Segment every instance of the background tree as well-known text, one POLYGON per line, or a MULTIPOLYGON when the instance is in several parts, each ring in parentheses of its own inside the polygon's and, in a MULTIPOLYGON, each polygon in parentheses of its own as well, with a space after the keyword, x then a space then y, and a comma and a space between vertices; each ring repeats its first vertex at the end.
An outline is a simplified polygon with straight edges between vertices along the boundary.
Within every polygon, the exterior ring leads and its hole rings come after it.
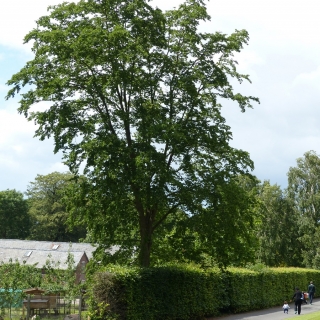
POLYGON ((27 202, 24 198, 22 193, 15 190, 6 190, 4 191, 0 191, 0 237, 4 239, 24 239, 29 235, 30 220, 28 214, 28 207, 27 202))
POLYGON ((27 188, 26 194, 28 197, 29 209, 29 213, 31 221, 31 225, 29 238, 35 240, 77 242, 80 238, 85 238, 86 234, 85 228, 76 226, 71 231, 67 222, 69 215, 64 200, 66 196, 68 187, 74 183, 72 174, 66 173, 53 172, 53 173, 46 175, 37 175, 34 182, 31 182, 27 188))
POLYGON ((259 239, 259 247, 256 254, 258 261, 270 266, 302 266, 301 244, 298 240, 299 236, 299 230, 297 222, 297 215, 291 202, 284 191, 277 185, 271 185, 269 181, 265 181, 259 185, 257 190, 260 203, 257 223, 256 223, 258 239, 259 239))
MULTIPOLYGON (((235 93, 229 81, 232 77, 241 82, 250 78, 237 72, 233 54, 241 50, 248 40, 248 34, 245 30, 236 31, 229 36, 221 33, 202 33, 198 31, 199 24, 210 19, 202 0, 188 0, 176 9, 164 12, 151 7, 146 0, 124 0, 84 0, 77 3, 65 3, 51 8, 50 14, 37 20, 37 27, 25 37, 25 42, 33 42, 34 58, 7 83, 13 87, 6 98, 13 97, 23 86, 31 85, 22 96, 19 111, 39 126, 35 133, 41 140, 53 136, 55 143, 55 152, 61 150, 72 173, 77 175, 81 164, 85 166, 84 173, 86 177, 74 196, 74 216, 81 216, 88 227, 93 241, 106 246, 120 244, 123 250, 138 247, 139 265, 149 267, 154 233, 170 215, 176 215, 181 210, 192 215, 215 215, 214 205, 217 201, 217 185, 222 185, 238 174, 246 173, 254 166, 246 152, 232 148, 229 144, 232 134, 220 112, 222 99, 227 99, 237 102, 243 111, 258 99, 235 93), (38 112, 32 112, 32 105, 42 101, 50 102, 50 106, 38 112)), ((223 251, 217 251, 218 258, 225 264, 230 261, 223 251)), ((230 242, 224 241, 224 251, 228 251, 230 242)), ((204 232, 212 232, 207 227, 204 232)))
POLYGON ((320 244, 320 230, 319 226, 320 218, 320 158, 315 151, 310 151, 305 153, 303 157, 297 159, 297 163, 296 167, 290 167, 288 174, 288 195, 293 203, 296 214, 296 220, 295 222, 299 228, 299 234, 297 242, 302 249, 303 264, 307 267, 313 267, 315 263, 315 259, 318 260, 319 253, 318 248, 320 244))

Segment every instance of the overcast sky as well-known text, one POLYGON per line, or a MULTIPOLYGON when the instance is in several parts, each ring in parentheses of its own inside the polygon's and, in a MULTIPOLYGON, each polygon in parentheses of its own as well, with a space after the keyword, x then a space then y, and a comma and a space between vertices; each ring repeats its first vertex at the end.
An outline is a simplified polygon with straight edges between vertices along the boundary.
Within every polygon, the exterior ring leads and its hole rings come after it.
MULTIPOLYGON (((235 104, 226 103, 223 109, 223 113, 233 133, 232 146, 249 152, 255 164, 254 174, 261 180, 266 179, 285 187, 287 183, 287 173, 290 166, 295 166, 297 157, 302 157, 306 151, 313 150, 320 154, 320 110, 319 106, 320 96, 320 21, 319 16, 320 2, 315 0, 296 1, 292 0, 211 0, 208 4, 208 11, 212 18, 211 22, 202 27, 211 32, 218 31, 229 34, 236 29, 246 29, 250 35, 249 45, 237 56, 240 71, 251 76, 252 84, 243 84, 236 89, 243 93, 259 97, 262 104, 255 104, 254 108, 242 114, 235 104)), ((12 75, 23 67, 26 61, 32 59, 30 48, 23 44, 23 36, 35 26, 35 20, 46 13, 47 5, 61 3, 57 0, 11 0, 2 2, 0 6, 0 190, 15 189, 24 192, 29 182, 33 181, 37 174, 47 174, 54 171, 67 171, 61 162, 61 155, 53 155, 53 141, 42 142, 33 137, 35 126, 17 113, 18 99, 4 100, 7 90, 5 83, 12 75)), ((151 2, 165 10, 181 2, 177 0, 159 0, 151 2)))

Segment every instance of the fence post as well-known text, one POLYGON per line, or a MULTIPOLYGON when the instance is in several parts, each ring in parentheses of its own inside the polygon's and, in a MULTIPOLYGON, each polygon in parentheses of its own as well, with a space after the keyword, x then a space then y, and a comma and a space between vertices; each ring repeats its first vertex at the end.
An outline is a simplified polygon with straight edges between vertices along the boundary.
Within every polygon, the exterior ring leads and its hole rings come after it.
POLYGON ((28 294, 27 305, 27 320, 31 319, 30 318, 30 294, 28 294))
POLYGON ((82 306, 82 294, 80 290, 79 306, 79 320, 81 320, 81 316, 82 306))

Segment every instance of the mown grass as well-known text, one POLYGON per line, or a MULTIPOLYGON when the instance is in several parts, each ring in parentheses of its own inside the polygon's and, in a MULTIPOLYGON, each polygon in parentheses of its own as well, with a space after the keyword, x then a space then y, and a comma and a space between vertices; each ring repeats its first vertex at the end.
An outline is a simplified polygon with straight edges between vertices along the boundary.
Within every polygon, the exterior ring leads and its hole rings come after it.
MULTIPOLYGON (((300 320, 320 320, 320 311, 312 313, 311 313, 303 315, 302 313, 298 318, 300 320)), ((287 320, 292 319, 296 319, 297 317, 297 315, 294 316, 286 319, 289 319, 287 320)))

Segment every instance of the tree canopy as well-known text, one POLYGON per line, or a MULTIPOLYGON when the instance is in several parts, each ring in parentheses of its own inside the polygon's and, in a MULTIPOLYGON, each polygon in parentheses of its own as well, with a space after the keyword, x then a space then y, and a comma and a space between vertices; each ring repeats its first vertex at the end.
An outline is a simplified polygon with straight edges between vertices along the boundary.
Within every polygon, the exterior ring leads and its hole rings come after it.
POLYGON ((292 266, 301 267, 303 264, 301 256, 301 244, 297 239, 299 236, 299 229, 297 223, 297 214, 291 200, 288 198, 286 190, 282 190, 279 185, 271 185, 269 181, 265 181, 257 186, 257 195, 260 202, 256 227, 259 245, 256 251, 256 256, 259 261, 264 263, 269 266, 292 266))
POLYGON ((28 207, 27 202, 22 193, 13 189, 14 190, 9 190, 0 191, 0 237, 4 239, 25 239, 29 233, 30 221, 28 213, 28 207))
POLYGON ((86 229, 82 227, 75 227, 72 231, 68 223, 69 213, 67 210, 65 202, 66 202, 67 192, 68 188, 74 183, 72 174, 68 173, 53 172, 47 175, 37 175, 34 181, 29 184, 27 188, 26 194, 28 197, 30 223, 31 221, 29 239, 47 241, 57 241, 74 242, 86 237, 86 229))
POLYGON ((303 260, 303 264, 307 267, 319 266, 320 256, 320 250, 318 249, 320 242, 320 228, 319 224, 320 218, 320 156, 314 151, 309 151, 304 154, 304 156, 297 159, 297 166, 289 168, 288 177, 288 198, 292 201, 296 214, 295 224, 298 226, 296 245, 300 247, 303 260))
MULTIPOLYGON (((50 14, 37 20, 37 27, 26 35, 25 42, 33 43, 34 58, 7 82, 12 87, 6 98, 14 97, 25 86, 27 90, 21 96, 19 111, 38 125, 36 135, 42 140, 53 136, 55 145, 54 152, 63 151, 65 162, 73 174, 79 175, 83 167, 86 179, 77 185, 72 197, 74 216, 80 217, 88 227, 92 240, 104 246, 116 244, 132 253, 133 248, 138 248, 139 265, 147 267, 150 263, 154 234, 168 218, 182 211, 191 217, 205 217, 221 224, 226 223, 220 230, 220 236, 225 238, 223 252, 217 252, 217 257, 225 264, 230 262, 224 252, 246 243, 237 240, 245 230, 240 228, 235 229, 240 235, 232 231, 233 225, 248 219, 246 215, 228 213, 228 218, 224 221, 224 212, 216 209, 220 199, 229 197, 225 192, 235 176, 248 173, 254 167, 248 153, 231 147, 232 134, 221 113, 221 102, 226 99, 237 102, 242 112, 259 99, 234 92, 231 79, 241 82, 250 78, 237 71, 233 53, 240 52, 249 39, 246 30, 237 30, 230 35, 198 31, 199 24, 210 19, 202 0, 188 0, 176 9, 165 11, 153 7, 145 0, 83 0, 76 3, 64 3, 50 8, 50 14), (39 111, 33 111, 34 104, 46 101, 39 111)), ((212 228, 205 227, 203 236, 211 237, 212 228)), ((239 201, 236 197, 230 201, 239 201)))

